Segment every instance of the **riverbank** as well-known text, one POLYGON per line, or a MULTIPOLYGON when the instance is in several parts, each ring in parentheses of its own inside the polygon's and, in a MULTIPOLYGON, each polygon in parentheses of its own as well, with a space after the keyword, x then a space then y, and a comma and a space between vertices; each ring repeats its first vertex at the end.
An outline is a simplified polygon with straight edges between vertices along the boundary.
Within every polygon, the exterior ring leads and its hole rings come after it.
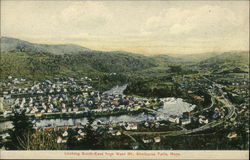
MULTIPOLYGON (((101 117, 116 116, 125 115, 123 114, 133 115, 145 112, 148 112, 148 110, 142 108, 134 111, 129 111, 125 110, 120 111, 106 112, 86 113, 78 113, 74 112, 70 113, 64 113, 60 112, 52 113, 45 113, 38 117, 37 118, 35 114, 27 114, 25 115, 31 119, 38 119, 38 118, 42 120, 45 119, 54 119, 61 118, 65 119, 70 118, 79 118, 86 117, 90 115, 93 117, 101 117)), ((13 115, 6 117, 5 117, 1 115, 0 118, 0 122, 12 121, 11 120, 11 119, 14 115, 13 113, 13 115)))

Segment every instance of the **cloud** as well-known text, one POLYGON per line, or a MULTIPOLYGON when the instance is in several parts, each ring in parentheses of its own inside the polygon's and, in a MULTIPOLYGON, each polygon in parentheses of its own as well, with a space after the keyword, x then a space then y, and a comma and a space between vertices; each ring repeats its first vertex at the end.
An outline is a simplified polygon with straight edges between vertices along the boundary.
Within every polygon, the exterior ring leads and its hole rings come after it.
POLYGON ((85 2, 76 2, 69 6, 63 10, 62 10, 61 14, 55 17, 55 21, 59 20, 59 23, 65 24, 73 27, 82 28, 80 29, 88 28, 93 29, 98 28, 112 20, 112 13, 100 2, 95 2, 87 1, 85 2))
POLYGON ((207 5, 200 6, 193 8, 188 8, 184 9, 179 7, 166 9, 160 12, 158 16, 154 16, 149 18, 144 26, 143 31, 149 33, 155 33, 155 31, 162 34, 166 34, 175 36, 177 35, 202 36, 206 36, 223 35, 232 34, 229 32, 242 31, 242 29, 246 30, 246 27, 242 24, 247 17, 244 19, 242 19, 242 14, 240 18, 236 17, 238 16, 233 11, 223 7, 217 6, 207 5))
POLYGON ((73 2, 50 2, 46 3, 39 1, 31 1, 11 2, 4 1, 1 7, 2 12, 1 19, 1 26, 3 33, 11 36, 16 35, 36 36, 38 37, 49 36, 47 37, 65 35, 65 37, 70 36, 78 35, 79 36, 85 36, 94 32, 101 31, 101 27, 102 27, 112 21, 112 14, 102 2, 94 2, 88 1, 80 2, 76 1, 72 3, 73 2))
POLYGON ((7 36, 14 37, 39 43, 74 43, 98 50, 128 50, 137 52, 150 53, 183 52, 188 53, 207 51, 211 48, 219 48, 227 50, 247 49, 249 45, 249 12, 248 8, 249 2, 210 2, 206 1, 202 2, 166 1, 159 1, 155 2, 151 1, 146 2, 136 1, 117 2, 113 1, 30 1, 1 1, 1 34, 7 36))

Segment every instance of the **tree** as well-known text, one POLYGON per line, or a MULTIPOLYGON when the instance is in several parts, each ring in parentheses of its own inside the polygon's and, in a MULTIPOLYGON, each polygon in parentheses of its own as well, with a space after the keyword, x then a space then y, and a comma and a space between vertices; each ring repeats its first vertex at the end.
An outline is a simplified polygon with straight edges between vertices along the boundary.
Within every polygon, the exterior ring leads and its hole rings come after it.
POLYGON ((178 66, 168 66, 170 67, 170 71, 173 72, 180 73, 182 70, 181 66, 177 65, 178 66))
POLYGON ((12 119, 13 129, 9 131, 9 132, 11 139, 12 142, 8 148, 13 149, 22 149, 19 142, 24 139, 27 135, 28 134, 33 133, 34 131, 32 123, 29 121, 27 117, 26 117, 24 112, 20 113, 15 113, 13 118, 12 119))
POLYGON ((66 149, 66 146, 62 144, 58 144, 56 141, 56 136, 53 132, 47 131, 36 131, 33 133, 28 133, 24 135, 23 139, 22 139, 18 137, 18 143, 21 149, 28 150, 57 150, 66 149))
POLYGON ((94 121, 94 117, 90 116, 88 116, 88 123, 86 127, 86 136, 84 141, 84 145, 86 148, 87 149, 100 149, 101 147, 101 145, 99 141, 100 135, 97 135, 99 134, 95 131, 94 130, 92 126, 92 125, 94 121))

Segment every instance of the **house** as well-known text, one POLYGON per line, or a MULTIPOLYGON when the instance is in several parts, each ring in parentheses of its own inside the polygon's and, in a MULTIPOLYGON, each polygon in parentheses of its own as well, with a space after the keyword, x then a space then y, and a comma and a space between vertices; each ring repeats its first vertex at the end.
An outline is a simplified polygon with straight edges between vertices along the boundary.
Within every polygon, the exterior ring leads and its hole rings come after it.
POLYGON ((143 143, 151 143, 152 141, 152 139, 146 137, 142 139, 143 143))
POLYGON ((42 112, 36 112, 35 115, 36 118, 38 118, 42 116, 42 112))
POLYGON ((199 118, 199 123, 202 124, 207 124, 208 123, 208 119, 205 119, 199 118))
POLYGON ((158 137, 154 137, 154 141, 157 143, 158 143, 162 140, 161 139, 158 135, 158 137))
POLYGON ((92 109, 92 112, 101 112, 103 110, 100 108, 96 108, 98 109, 92 109))
POLYGON ((148 101, 146 101, 145 105, 148 106, 150 105, 150 102, 148 101))
POLYGON ((155 127, 158 128, 160 127, 160 123, 159 122, 155 122, 155 127))
POLYGON ((61 135, 64 137, 68 136, 68 132, 66 131, 61 135))
POLYGON ((63 140, 61 136, 58 136, 57 139, 57 143, 62 143, 62 139, 63 140))
POLYGON ((94 131, 96 131, 98 128, 98 126, 96 125, 94 125, 92 126, 94 131))
POLYGON ((235 138, 237 137, 237 133, 234 131, 232 132, 231 132, 226 136, 230 139, 235 138))
POLYGON ((208 123, 208 119, 205 118, 205 116, 199 116, 199 123, 202 124, 207 124, 208 123))
MULTIPOLYGON (((66 104, 64 103, 62 103, 62 107, 65 108, 66 108, 66 104)), ((59 101, 63 101, 61 97, 59 101)))
POLYGON ((134 151, 135 150, 139 148, 140 147, 136 144, 135 143, 132 147, 134 151))
POLYGON ((108 126, 109 131, 112 131, 113 129, 113 127, 112 126, 108 126))
POLYGON ((82 124, 80 123, 82 122, 79 121, 75 122, 76 127, 77 126, 80 126, 82 124))
POLYGON ((77 140, 78 141, 82 140, 82 137, 79 135, 75 136, 75 137, 77 140))
POLYGON ((78 108, 73 108, 73 111, 76 112, 78 111, 78 108))
POLYGON ((10 134, 8 133, 4 133, 0 135, 0 137, 1 135, 3 139, 8 138, 6 137, 10 137, 10 134))
POLYGON ((112 130, 112 131, 107 132, 114 136, 116 135, 116 131, 112 130))
POLYGON ((115 105, 119 105, 119 102, 117 100, 113 100, 111 104, 115 105))
POLYGON ((63 139, 62 142, 63 143, 67 143, 67 139, 63 139))
POLYGON ((134 110, 138 110, 142 107, 139 105, 135 105, 134 108, 134 110))
POLYGON ((120 136, 121 134, 121 132, 120 131, 116 131, 115 135, 116 133, 116 136, 120 136))
POLYGON ((81 134, 82 132, 81 128, 79 131, 78 129, 78 134, 81 134))
POLYGON ((188 89, 188 93, 191 94, 194 92, 190 90, 189 91, 188 89))
POLYGON ((30 108, 26 108, 26 109, 25 113, 29 113, 30 112, 30 108))
POLYGON ((171 122, 176 123, 178 124, 180 119, 176 116, 171 115, 171 117, 170 115, 168 120, 171 122))
POLYGON ((220 112, 220 109, 216 107, 214 110, 214 112, 220 112))
POLYGON ((12 113, 12 109, 10 108, 4 111, 4 115, 11 114, 12 113))
POLYGON ((137 130, 137 124, 134 124, 130 122, 128 124, 124 126, 126 130, 137 130))
POLYGON ((134 104, 134 101, 132 100, 128 100, 129 105, 130 104, 134 104))
POLYGON ((182 126, 183 125, 190 124, 191 123, 191 119, 189 118, 187 119, 181 119, 182 126))
POLYGON ((48 113, 52 113, 53 112, 52 109, 49 108, 47 112, 48 113))
POLYGON ((66 113, 67 111, 67 109, 66 108, 62 108, 62 113, 66 113))
POLYGON ((80 135, 81 136, 83 137, 87 134, 85 132, 81 132, 80 135))
POLYGON ((130 126, 131 130, 137 130, 137 124, 133 124, 130 126))

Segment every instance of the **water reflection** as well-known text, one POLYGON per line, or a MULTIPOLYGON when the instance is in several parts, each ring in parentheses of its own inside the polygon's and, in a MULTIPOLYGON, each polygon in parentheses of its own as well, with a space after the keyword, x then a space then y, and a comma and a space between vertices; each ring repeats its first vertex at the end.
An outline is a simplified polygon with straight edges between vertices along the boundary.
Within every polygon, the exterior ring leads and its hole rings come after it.
MULTIPOLYGON (((146 114, 147 113, 142 113, 135 115, 127 115, 113 116, 96 118, 94 122, 95 125, 98 121, 104 123, 112 123, 127 122, 131 122, 138 123, 146 121, 163 120, 168 120, 169 116, 171 115, 175 115, 180 117, 183 113, 184 112, 188 112, 192 111, 195 107, 195 105, 192 105, 186 102, 184 102, 184 100, 180 98, 165 98, 160 100, 164 101, 164 105, 158 109, 156 115, 146 114)), ((42 128, 46 127, 67 126, 72 126, 82 124, 80 125, 85 125, 88 121, 86 117, 82 117, 84 118, 77 118, 61 119, 63 118, 53 119, 33 120, 34 123, 36 127, 42 128)), ((0 128, 1 130, 5 130, 9 128, 12 128, 14 126, 11 124, 11 120, 6 122, 1 122, 0 124, 0 128)))

